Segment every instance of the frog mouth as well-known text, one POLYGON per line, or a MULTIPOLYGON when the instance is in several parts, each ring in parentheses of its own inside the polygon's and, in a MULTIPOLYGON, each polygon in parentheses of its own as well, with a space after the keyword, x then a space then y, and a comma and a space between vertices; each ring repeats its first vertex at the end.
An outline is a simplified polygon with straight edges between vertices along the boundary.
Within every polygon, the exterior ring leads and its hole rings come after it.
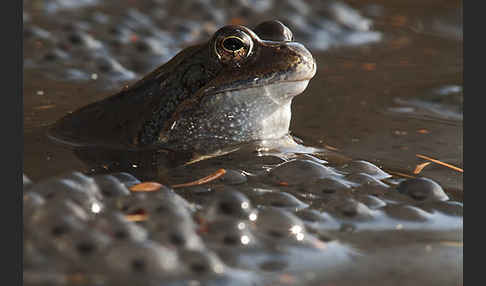
POLYGON ((244 91, 258 95, 258 90, 267 94, 284 99, 289 99, 303 92, 306 88, 309 82, 314 76, 316 73, 316 62, 311 58, 313 60, 305 59, 301 59, 300 63, 295 66, 290 67, 289 69, 268 74, 264 76, 260 76, 254 75, 248 78, 237 79, 223 84, 220 83, 216 86, 211 86, 203 91, 204 95, 230 94, 237 93, 245 93, 244 91))
POLYGON ((300 80, 283 80, 270 83, 256 83, 249 85, 238 86, 230 88, 226 88, 210 91, 205 94, 211 96, 221 95, 234 97, 237 96, 245 98, 248 96, 265 96, 271 98, 273 102, 279 105, 286 103, 294 97, 302 93, 308 86, 310 79, 304 79, 300 80))

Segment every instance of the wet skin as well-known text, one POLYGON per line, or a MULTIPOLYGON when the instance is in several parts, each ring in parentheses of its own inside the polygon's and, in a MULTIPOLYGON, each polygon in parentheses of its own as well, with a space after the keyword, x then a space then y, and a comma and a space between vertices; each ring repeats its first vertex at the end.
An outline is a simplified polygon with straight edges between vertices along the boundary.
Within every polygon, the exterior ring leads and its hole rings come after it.
POLYGON ((175 150, 209 151, 249 141, 280 138, 288 134, 291 115, 290 105, 293 97, 303 92, 316 70, 316 64, 311 54, 302 44, 292 41, 292 32, 278 20, 260 23, 253 31, 243 26, 229 25, 218 30, 207 43, 186 48, 165 64, 156 69, 139 81, 112 96, 79 109, 59 120, 49 131, 51 138, 76 146, 107 146, 129 148, 167 148, 175 150))

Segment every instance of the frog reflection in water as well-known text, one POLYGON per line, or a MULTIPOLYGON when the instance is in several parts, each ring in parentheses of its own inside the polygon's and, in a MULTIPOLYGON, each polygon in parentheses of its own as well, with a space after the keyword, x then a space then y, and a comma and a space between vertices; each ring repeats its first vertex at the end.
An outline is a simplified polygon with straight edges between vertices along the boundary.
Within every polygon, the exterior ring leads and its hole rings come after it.
POLYGON ((310 52, 301 43, 293 42, 291 30, 278 21, 268 21, 262 23, 252 30, 243 26, 229 25, 218 30, 207 43, 190 47, 182 51, 167 63, 159 67, 139 81, 110 97, 82 108, 66 116, 56 123, 50 131, 51 137, 78 146, 117 146, 125 148, 168 148, 172 150, 196 152, 200 154, 249 141, 280 138, 288 134, 291 117, 291 100, 297 95, 303 92, 316 71, 316 64, 310 52))

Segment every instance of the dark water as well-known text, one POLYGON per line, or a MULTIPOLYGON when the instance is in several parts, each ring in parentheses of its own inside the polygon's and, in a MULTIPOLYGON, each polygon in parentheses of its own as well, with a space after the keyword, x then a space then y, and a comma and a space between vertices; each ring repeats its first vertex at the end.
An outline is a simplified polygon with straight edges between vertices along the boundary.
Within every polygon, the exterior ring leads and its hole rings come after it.
MULTIPOLYGON (((196 1, 111 1, 24 1, 24 172, 34 182, 72 170, 89 172, 92 168, 78 158, 70 149, 52 142, 45 136, 46 128, 66 113, 111 94, 167 60, 180 49, 209 35, 225 22, 240 22, 252 26, 265 18, 282 18, 288 21, 296 39, 309 47, 317 61, 317 73, 305 92, 293 101, 291 132, 309 146, 324 148, 329 151, 317 156, 339 169, 343 160, 367 160, 399 179, 406 175, 413 176, 414 168, 425 161, 415 155, 420 154, 463 168, 462 116, 463 78, 462 2, 449 0, 419 1, 345 1, 351 9, 337 10, 322 7, 321 1, 287 1, 278 9, 265 10, 265 4, 273 1, 230 1, 240 9, 230 9, 223 4, 221 9, 198 9, 194 14, 196 1), (336 11, 358 11, 361 17, 344 18, 336 11)), ((395 220, 388 215, 375 216, 373 220, 353 223, 360 231, 356 233, 345 231, 346 223, 313 225, 322 236, 330 234, 336 243, 330 242, 328 255, 324 260, 303 249, 284 255, 261 267, 278 270, 287 267, 310 284, 321 279, 331 285, 349 285, 361 282, 368 285, 462 285, 462 203, 460 215, 449 216, 436 213, 427 222, 415 222, 404 214, 405 222, 395 220), (408 232, 396 233, 396 225, 407 228, 408 232), (349 253, 359 254, 350 258, 349 253)), ((162 182, 184 182, 203 176, 214 168, 247 169, 262 163, 249 154, 214 163, 210 161, 186 169, 160 170, 150 176, 162 182)), ((463 173, 444 166, 430 163, 419 174, 434 180, 440 184, 452 200, 462 202, 463 173)), ((244 254, 236 265, 249 269, 259 259, 257 255, 244 254)), ((287 190, 309 206, 309 213, 320 211, 318 202, 287 190)), ((255 206, 267 204, 272 198, 256 198, 242 188, 237 190, 250 197, 255 206)), ((278 283, 284 285, 302 285, 290 275, 278 277, 278 283)), ((197 195, 183 194, 190 201, 198 201, 197 195)), ((252 186, 260 184, 257 177, 252 186)), ((279 163, 271 160, 267 164, 279 163)))
MULTIPOLYGON (((318 55, 318 74, 306 93, 295 100, 292 130, 303 137, 336 147, 342 152, 354 158, 359 157, 376 163, 386 169, 398 171, 410 174, 417 164, 423 162, 414 154, 424 154, 450 163, 457 166, 462 166, 463 145, 462 140, 462 42, 456 38, 436 31, 416 30, 412 27, 423 25, 432 18, 440 19, 440 9, 431 9, 428 15, 420 4, 404 7, 386 9, 390 14, 376 20, 375 28, 384 32, 384 42, 346 49, 340 48, 318 55), (396 19, 403 19, 403 26, 399 26, 396 19), (427 133, 420 133, 425 129, 427 133)), ((436 179, 449 188, 462 189, 462 174, 440 166, 430 166, 425 168, 422 174, 436 179)), ((449 9, 443 9, 443 17, 451 13, 449 9)))

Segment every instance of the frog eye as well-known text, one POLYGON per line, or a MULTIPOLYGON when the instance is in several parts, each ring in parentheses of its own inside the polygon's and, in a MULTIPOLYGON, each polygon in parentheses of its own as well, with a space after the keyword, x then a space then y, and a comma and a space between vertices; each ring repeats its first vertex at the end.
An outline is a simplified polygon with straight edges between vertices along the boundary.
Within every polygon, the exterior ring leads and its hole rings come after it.
POLYGON ((225 38, 224 38, 221 45, 222 45, 223 49, 224 49, 229 52, 237 52, 245 47, 244 44, 243 40, 241 38, 234 36, 230 36, 225 38))
POLYGON ((252 51, 253 46, 253 42, 250 36, 242 31, 238 30, 236 31, 232 31, 232 35, 223 35, 219 36, 215 42, 215 52, 220 62, 227 64, 238 65, 249 56, 252 51))

